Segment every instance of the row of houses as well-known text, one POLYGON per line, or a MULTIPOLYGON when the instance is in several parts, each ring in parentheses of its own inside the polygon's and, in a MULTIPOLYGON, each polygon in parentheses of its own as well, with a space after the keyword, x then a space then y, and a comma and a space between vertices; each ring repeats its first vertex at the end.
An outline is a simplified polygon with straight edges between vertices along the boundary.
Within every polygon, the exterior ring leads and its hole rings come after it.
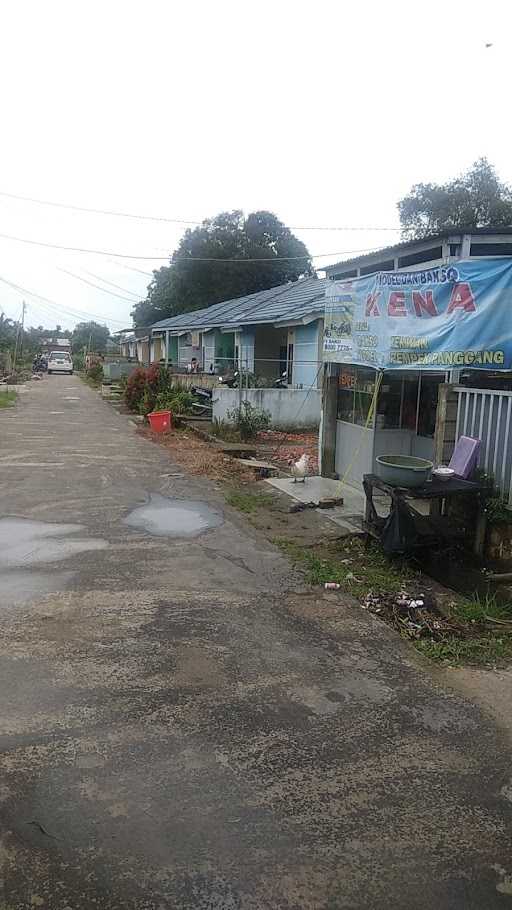
MULTIPOLYGON (((275 402, 280 394, 280 422, 290 424, 308 396, 308 422, 321 421, 321 460, 323 473, 340 476, 358 485, 378 454, 393 452, 433 458, 438 414, 439 386, 449 384, 463 390, 470 388, 512 396, 511 370, 498 371, 455 367, 424 370, 407 369, 387 370, 379 394, 377 413, 368 433, 368 407, 374 390, 375 370, 368 366, 327 363, 324 351, 325 294, 332 281, 343 282, 388 272, 416 272, 473 260, 512 257, 512 229, 451 231, 423 240, 402 243, 325 267, 325 278, 309 278, 165 319, 149 327, 136 330, 121 338, 121 352, 146 364, 164 361, 180 372, 195 359, 202 371, 215 375, 234 365, 260 377, 261 385, 270 384, 284 374, 286 390, 273 389, 275 402)), ((483 434, 489 422, 488 436, 493 431, 492 417, 487 416, 485 399, 475 405, 472 420, 483 434)), ((512 486, 512 466, 504 481, 512 486)), ((503 406, 512 409, 512 398, 503 406)), ((461 423, 458 402, 457 425, 461 423)))
POLYGON ((311 278, 258 292, 162 320, 147 328, 123 335, 121 339, 121 353, 145 364, 162 361, 179 371, 186 370, 194 358, 202 372, 216 375, 236 366, 270 382, 285 373, 288 387, 299 389, 320 383, 319 368, 322 361, 323 323, 326 279, 311 278))

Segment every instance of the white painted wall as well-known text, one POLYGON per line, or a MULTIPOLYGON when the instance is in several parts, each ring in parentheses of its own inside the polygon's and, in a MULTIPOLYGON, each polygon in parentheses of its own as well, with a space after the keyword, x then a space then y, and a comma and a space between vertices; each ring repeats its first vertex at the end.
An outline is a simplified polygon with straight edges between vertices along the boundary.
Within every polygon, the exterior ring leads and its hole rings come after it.
POLYGON ((336 425, 336 443, 335 470, 341 479, 352 485, 360 487, 362 483, 363 475, 372 472, 373 448, 373 439, 374 433, 373 428, 364 429, 364 427, 337 420, 336 425))
POLYGON ((429 437, 420 437, 410 430, 366 428, 337 420, 335 468, 341 479, 346 475, 346 482, 360 488, 364 473, 377 473, 376 456, 389 454, 412 455, 429 459, 433 459, 433 439, 429 437))
MULTIPOLYGON (((304 390, 286 389, 250 389, 243 391, 243 398, 248 401, 255 407, 269 411, 271 415, 272 426, 307 426, 318 425, 320 419, 321 393, 319 389, 304 390)), ((213 419, 227 420, 227 411, 238 407, 239 397, 238 389, 219 388, 214 390, 213 399, 213 419)))

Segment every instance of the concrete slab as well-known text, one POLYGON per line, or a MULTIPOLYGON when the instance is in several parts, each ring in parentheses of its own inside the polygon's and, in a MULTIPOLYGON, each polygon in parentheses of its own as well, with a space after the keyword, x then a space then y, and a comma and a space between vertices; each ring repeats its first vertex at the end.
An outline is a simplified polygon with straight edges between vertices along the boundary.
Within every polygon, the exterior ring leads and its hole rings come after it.
MULTIPOLYGON (((304 483, 294 483, 292 478, 267 478, 266 482, 288 495, 295 500, 307 503, 320 501, 319 499, 332 497, 336 498, 343 497, 345 505, 322 511, 325 517, 334 522, 348 533, 361 530, 365 508, 365 496, 363 491, 343 482, 317 476, 309 476, 304 483)), ((377 512, 381 517, 385 517, 389 514, 390 504, 390 497, 386 494, 375 490, 374 497, 374 503, 377 512)), ((427 515, 429 511, 429 502, 420 500, 412 500, 411 504, 421 514, 427 515)))
POLYGON ((267 478, 266 482, 277 489, 288 494, 294 500, 307 503, 312 502, 318 503, 320 499, 332 497, 336 498, 343 497, 344 505, 323 511, 324 516, 335 523, 349 534, 362 530, 362 521, 364 513, 365 498, 363 492, 345 483, 320 476, 309 476, 304 483, 294 483, 292 478, 267 478))
POLYGON ((268 462, 256 459, 236 458, 234 460, 243 466, 260 472, 263 471, 268 471, 270 475, 276 473, 280 470, 276 465, 268 462))

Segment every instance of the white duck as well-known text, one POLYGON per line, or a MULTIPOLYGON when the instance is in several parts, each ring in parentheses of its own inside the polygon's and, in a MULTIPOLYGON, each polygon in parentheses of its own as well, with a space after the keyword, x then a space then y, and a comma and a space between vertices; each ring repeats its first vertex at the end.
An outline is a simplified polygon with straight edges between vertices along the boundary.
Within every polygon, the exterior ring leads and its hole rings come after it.
POLYGON ((305 452, 297 462, 291 464, 291 473, 294 479, 294 483, 301 479, 304 484, 308 471, 309 461, 309 457, 305 452))

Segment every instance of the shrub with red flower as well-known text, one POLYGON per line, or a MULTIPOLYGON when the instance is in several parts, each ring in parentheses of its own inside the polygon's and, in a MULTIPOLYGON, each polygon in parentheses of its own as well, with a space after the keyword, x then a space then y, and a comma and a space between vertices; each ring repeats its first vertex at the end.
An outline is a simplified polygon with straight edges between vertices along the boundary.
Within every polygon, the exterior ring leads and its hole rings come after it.
POLYGON ((170 377, 167 369, 157 364, 154 364, 147 368, 137 368, 128 378, 124 394, 125 401, 130 410, 146 415, 153 410, 158 395, 170 387, 170 377))

